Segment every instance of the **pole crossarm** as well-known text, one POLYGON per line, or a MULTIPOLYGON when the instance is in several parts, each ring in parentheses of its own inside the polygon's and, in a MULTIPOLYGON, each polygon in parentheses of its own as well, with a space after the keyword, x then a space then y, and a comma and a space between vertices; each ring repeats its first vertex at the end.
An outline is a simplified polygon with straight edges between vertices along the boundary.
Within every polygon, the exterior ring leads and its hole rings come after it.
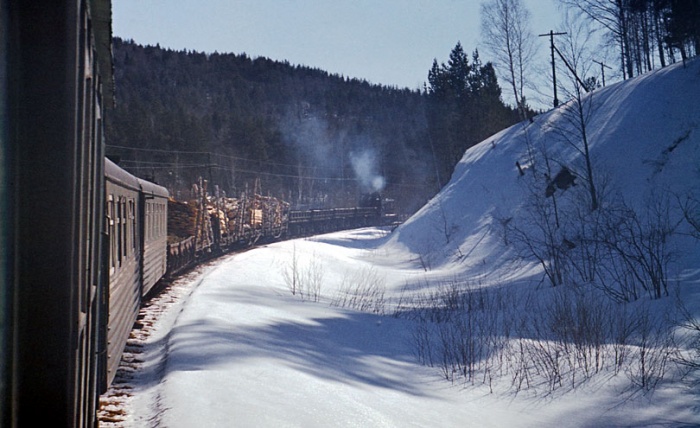
POLYGON ((604 88, 606 86, 605 79, 605 68, 609 69, 613 69, 607 65, 603 62, 595 60, 592 61, 600 65, 601 67, 602 83, 604 88))

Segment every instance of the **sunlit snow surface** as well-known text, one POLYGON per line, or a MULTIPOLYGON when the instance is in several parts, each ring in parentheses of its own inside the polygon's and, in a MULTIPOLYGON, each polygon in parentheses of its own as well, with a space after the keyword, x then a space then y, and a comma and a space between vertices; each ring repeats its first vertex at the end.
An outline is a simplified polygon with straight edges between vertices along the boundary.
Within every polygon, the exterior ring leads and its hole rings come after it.
MULTIPOLYGON (((559 160, 580 169, 582 159, 575 150, 553 139, 549 125, 561 118, 561 108, 536 117, 533 123, 515 125, 466 152, 449 183, 438 196, 396 231, 364 229, 278 243, 223 258, 203 267, 175 285, 175 296, 144 338, 135 340, 142 349, 135 372, 127 379, 129 398, 119 404, 125 414, 122 426, 213 427, 505 427, 683 426, 700 425, 697 392, 680 382, 662 383, 652 395, 630 393, 624 375, 597 377, 575 390, 549 394, 514 393, 503 379, 490 391, 486 385, 444 381, 437 369, 418 365, 412 339, 413 321, 392 315, 393 307, 406 292, 431 288, 450 280, 472 281, 482 286, 504 283, 519 287, 536 287, 543 275, 535 263, 510 263, 513 258, 497 230, 497 220, 517 215, 522 203, 522 186, 515 163, 526 159, 525 135, 534 144, 546 144, 559 160), (350 280, 370 276, 385 286, 384 316, 331 305, 350 280), (292 294, 288 277, 294 263, 298 272, 311 272, 323 278, 317 296, 292 294)), ((652 192, 698 195, 700 184, 700 61, 691 62, 686 68, 679 64, 593 93, 598 104, 589 124, 594 164, 634 206, 642 206, 652 192)), ((678 251, 674 268, 685 300, 697 313, 700 282, 700 251, 697 241, 677 236, 673 243, 678 251)))

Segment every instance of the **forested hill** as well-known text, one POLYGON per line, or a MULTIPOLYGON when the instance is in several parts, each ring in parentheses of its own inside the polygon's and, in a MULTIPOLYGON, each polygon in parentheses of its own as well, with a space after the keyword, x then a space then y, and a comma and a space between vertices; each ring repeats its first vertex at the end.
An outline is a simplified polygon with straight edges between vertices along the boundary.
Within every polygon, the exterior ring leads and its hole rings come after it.
MULTIPOLYGON (((114 39, 116 106, 107 117, 107 155, 120 160, 121 166, 141 177, 148 177, 167 187, 177 197, 186 199, 188 190, 201 177, 232 196, 246 191, 272 195, 300 205, 346 206, 355 204, 361 193, 382 189, 385 196, 395 199, 402 210, 413 211, 422 205, 450 177, 441 177, 438 184, 436 171, 450 171, 456 161, 442 154, 450 134, 446 120, 430 124, 436 104, 430 92, 373 85, 365 81, 331 74, 322 70, 238 54, 210 54, 169 50, 114 39)), ((482 138, 513 122, 513 113, 501 103, 499 89, 497 99, 498 119, 487 125, 480 123, 482 138)), ((457 117, 460 122, 476 123, 477 118, 457 117)), ((462 152, 469 142, 458 143, 462 152)))

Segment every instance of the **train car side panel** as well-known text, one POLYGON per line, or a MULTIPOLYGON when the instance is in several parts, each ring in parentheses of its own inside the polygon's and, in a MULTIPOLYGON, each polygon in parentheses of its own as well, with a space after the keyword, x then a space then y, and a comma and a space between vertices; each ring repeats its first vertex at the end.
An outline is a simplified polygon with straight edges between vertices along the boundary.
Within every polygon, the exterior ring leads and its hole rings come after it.
POLYGON ((141 215, 139 209, 140 187, 137 179, 119 168, 106 159, 106 183, 105 187, 106 199, 105 213, 106 217, 106 233, 108 241, 109 253, 107 267, 109 274, 108 309, 109 313, 106 322, 107 349, 104 357, 106 368, 106 386, 112 382, 121 360, 121 355, 138 314, 141 294, 141 262, 142 258, 141 233, 139 222, 141 215))
POLYGON ((167 229, 168 193, 165 188, 143 180, 138 180, 141 187, 141 204, 143 211, 143 248, 142 271, 143 280, 142 289, 142 295, 146 295, 165 274, 167 269, 167 229))
POLYGON ((101 194, 103 175, 101 158, 103 154, 100 92, 111 74, 110 31, 91 13, 98 9, 110 11, 110 1, 86 0, 27 1, 1 0, 0 5, 0 39, 4 45, 0 52, 5 69, 0 74, 9 83, 0 94, 3 107, 2 118, 8 126, 3 145, 7 150, 0 161, 10 180, 9 196, 13 233, 1 245, 13 255, 8 266, 9 278, 2 282, 2 296, 7 299, 3 307, 4 325, 2 397, 3 405, 0 424, 4 426, 95 426, 97 322, 99 318, 101 232, 103 205, 101 194), (102 53, 95 45, 97 40, 107 43, 102 53), (95 26, 101 26, 104 34, 96 34, 95 26))

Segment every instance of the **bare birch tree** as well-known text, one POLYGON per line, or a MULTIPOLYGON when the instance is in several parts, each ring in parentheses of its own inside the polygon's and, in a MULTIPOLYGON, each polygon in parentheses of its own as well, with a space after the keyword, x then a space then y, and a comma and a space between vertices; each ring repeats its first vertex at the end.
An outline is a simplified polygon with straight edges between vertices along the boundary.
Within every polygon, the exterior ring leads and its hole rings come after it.
POLYGON ((522 119, 526 119, 524 88, 528 85, 527 76, 535 51, 534 36, 530 29, 530 14, 523 4, 521 0, 488 0, 481 4, 481 22, 484 44, 489 52, 493 57, 494 63, 502 78, 512 89, 516 106, 522 119))
POLYGON ((566 32, 562 49, 555 48, 561 59, 566 66, 564 70, 567 78, 560 82, 560 89, 570 98, 569 105, 563 111, 563 118, 568 126, 564 129, 560 130, 559 134, 581 154, 585 162, 585 173, 586 187, 589 191, 591 211, 595 211, 599 205, 597 190, 594 175, 588 130, 587 126, 595 110, 594 101, 594 94, 587 94, 592 88, 587 88, 584 81, 590 72, 593 53, 590 49, 592 42, 593 31, 588 24, 577 16, 567 14, 565 22, 566 32))

